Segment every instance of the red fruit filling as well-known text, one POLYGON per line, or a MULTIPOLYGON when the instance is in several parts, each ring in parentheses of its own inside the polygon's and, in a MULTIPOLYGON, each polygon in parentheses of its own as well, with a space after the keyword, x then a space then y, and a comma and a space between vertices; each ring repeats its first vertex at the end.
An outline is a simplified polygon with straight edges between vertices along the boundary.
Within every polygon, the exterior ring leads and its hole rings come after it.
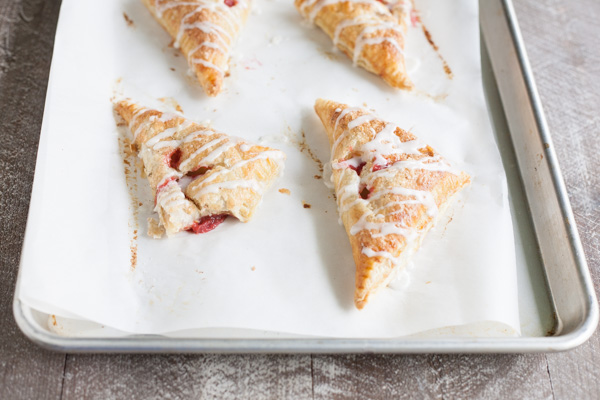
POLYGON ((373 165, 373 169, 372 167, 373 172, 375 172, 384 169, 388 168, 391 165, 388 163, 383 165, 377 164, 373 165))
POLYGON ((174 169, 178 169, 179 166, 181 162, 181 158, 182 154, 181 150, 179 148, 171 152, 167 157, 167 161, 170 168, 174 169))
POLYGON ((354 170, 359 175, 361 174, 362 170, 366 163, 364 162, 357 166, 349 165, 349 168, 354 170))
POLYGON ((199 167, 195 170, 191 171, 186 174, 186 176, 195 177, 203 175, 209 170, 212 168, 210 167, 206 167, 203 166, 199 167))
POLYGON ((176 181, 177 179, 177 177, 170 177, 164 181, 157 187, 156 191, 155 200, 154 204, 156 205, 159 192, 166 187, 169 183, 170 182, 174 180, 176 181))
POLYGON ((168 183, 174 180, 178 180, 177 179, 176 177, 170 177, 164 181, 158 186, 156 191, 157 193, 158 194, 162 189, 168 185, 168 183))
POLYGON ((228 7, 232 7, 236 5, 237 4, 237 0, 224 0, 224 2, 228 7))
POLYGON ((418 14, 415 10, 411 10, 410 15, 411 23, 414 28, 420 21, 419 15, 418 14))
POLYGON ((203 217, 198 221, 194 222, 191 226, 187 228, 187 230, 196 234, 206 233, 214 229, 219 225, 224 222, 228 215, 226 214, 218 214, 216 215, 211 215, 203 217))
POLYGON ((371 191, 371 190, 366 187, 363 187, 359 192, 360 197, 365 200, 369 198, 371 191))

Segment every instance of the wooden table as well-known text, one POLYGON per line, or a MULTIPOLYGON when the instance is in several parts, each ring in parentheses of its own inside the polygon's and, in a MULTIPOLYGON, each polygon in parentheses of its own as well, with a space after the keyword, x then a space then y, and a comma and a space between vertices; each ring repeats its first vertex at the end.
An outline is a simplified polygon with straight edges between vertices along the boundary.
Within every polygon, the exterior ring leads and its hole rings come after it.
MULTIPOLYGON (((50 399, 61 398, 252 398, 335 399, 358 398, 547 398, 570 399, 600 398, 600 336, 597 332, 586 344, 572 351, 558 354, 510 355, 424 355, 418 356, 358 355, 338 356, 316 355, 267 356, 255 355, 229 356, 68 355, 44 351, 28 341, 16 327, 12 314, 12 300, 28 209, 55 30, 60 6, 60 0, 0 0, 0 385, 0 398, 50 399)), ((600 141, 596 140, 600 127, 600 3, 594 0, 571 2, 555 0, 515 0, 515 6, 565 179, 594 282, 599 283, 600 263, 600 141)))

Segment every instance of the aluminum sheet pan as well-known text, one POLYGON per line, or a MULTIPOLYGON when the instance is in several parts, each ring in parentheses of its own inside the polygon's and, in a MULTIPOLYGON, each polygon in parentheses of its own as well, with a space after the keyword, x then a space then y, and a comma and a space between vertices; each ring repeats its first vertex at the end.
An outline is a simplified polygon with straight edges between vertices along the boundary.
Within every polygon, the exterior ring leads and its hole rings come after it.
POLYGON ((515 338, 446 337, 406 337, 391 339, 326 339, 271 335, 266 338, 259 333, 216 332, 192 337, 140 335, 101 337, 64 337, 50 332, 46 327, 47 317, 23 305, 18 298, 20 278, 17 283, 13 310, 17 323, 26 336, 43 347, 55 350, 73 352, 211 353, 355 353, 366 352, 389 353, 480 353, 551 352, 571 349, 581 344, 593 334, 598 322, 598 305, 565 187, 548 130, 512 5, 511 0, 482 0, 480 4, 480 19, 482 36, 482 64, 484 87, 496 138, 507 174, 517 243, 525 261, 518 272, 523 336, 515 338))

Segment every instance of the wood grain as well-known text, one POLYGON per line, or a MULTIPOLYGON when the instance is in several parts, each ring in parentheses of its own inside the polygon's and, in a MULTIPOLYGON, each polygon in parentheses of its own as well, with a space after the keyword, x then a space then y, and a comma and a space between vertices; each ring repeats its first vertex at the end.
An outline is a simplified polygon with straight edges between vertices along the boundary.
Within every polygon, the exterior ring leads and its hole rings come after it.
MULTIPOLYGON (((26 0, 0 0, 0 175, 0 384, 0 399, 75 398, 106 399, 110 398, 295 399, 374 399, 445 398, 592 399, 600 397, 600 341, 598 333, 579 349, 561 354, 517 355, 461 355, 385 356, 381 355, 215 356, 74 355, 70 356, 40 350, 21 335, 12 318, 11 304, 27 214, 54 35, 60 1, 26 0)), ((568 3, 556 0, 515 0, 516 9, 571 200, 590 268, 597 288, 600 283, 600 144, 596 138, 600 128, 600 54, 597 41, 600 36, 600 2, 592 0, 568 3)))
POLYGON ((60 2, 26 1, 0 1, 0 239, 0 399, 25 398, 42 398, 51 399, 60 397, 65 356, 41 350, 21 335, 12 317, 12 300, 27 215, 46 89, 55 28, 60 2))
POLYGON ((313 368, 315 399, 354 399, 377 398, 409 399, 498 398, 516 399, 533 398, 553 398, 544 355, 429 355, 425 356, 361 355, 314 357, 313 368))
POLYGON ((224 356, 213 355, 201 356, 154 356, 132 355, 110 356, 77 356, 68 357, 63 395, 63 399, 110 399, 114 398, 127 399, 133 398, 148 399, 183 398, 206 399, 312 399, 311 366, 311 356, 262 356, 258 355, 224 356))
MULTIPOLYGON (((600 13, 600 2, 593 0, 570 2, 550 0, 544 2, 526 1, 517 1, 515 6, 547 119, 562 170, 589 267, 598 293, 600 285, 600 142, 597 138, 600 131, 600 49, 598 45, 600 13)), ((600 337, 597 330, 595 335, 581 347, 569 352, 546 355, 555 399, 596 399, 600 397, 600 337)))

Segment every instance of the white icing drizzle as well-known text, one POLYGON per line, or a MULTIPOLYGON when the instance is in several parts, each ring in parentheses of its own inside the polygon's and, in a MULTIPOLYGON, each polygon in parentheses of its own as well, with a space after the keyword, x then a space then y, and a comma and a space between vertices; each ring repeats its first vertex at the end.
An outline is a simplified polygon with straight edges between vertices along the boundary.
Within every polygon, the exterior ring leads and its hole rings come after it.
MULTIPOLYGON (((227 136, 221 136, 207 143, 198 149, 193 153, 185 160, 180 164, 180 170, 184 170, 188 164, 192 162, 197 156, 206 150, 222 142, 227 140, 227 136)), ((198 163, 196 164, 200 165, 202 164, 198 163)))
POLYGON ((200 160, 200 165, 207 165, 213 162, 225 152, 236 145, 242 140, 234 137, 224 137, 228 140, 213 150, 206 156, 200 160))
POLYGON ((179 188, 178 183, 174 180, 172 180, 163 187, 158 191, 156 199, 156 205, 154 211, 158 212, 161 208, 163 209, 181 207, 186 205, 186 200, 185 196, 179 188), (177 188, 173 188, 174 185, 177 188))
MULTIPOLYGON (((363 110, 360 108, 353 108, 349 107, 344 109, 343 109, 337 118, 334 127, 332 136, 335 136, 339 123, 343 117, 349 113, 363 110)), ((347 130, 342 131, 339 135, 335 141, 332 146, 331 154, 331 158, 333 161, 334 157, 335 151, 343 139, 346 135, 347 130)))
POLYGON ((389 11, 382 4, 376 1, 370 0, 307 0, 301 7, 301 11, 306 15, 307 15, 310 21, 314 23, 314 20, 322 9, 327 6, 338 3, 347 2, 362 4, 373 5, 381 10, 377 11, 389 11), (307 9, 314 5, 310 13, 307 13, 307 9))
POLYGON ((371 258, 374 257, 382 257, 388 259, 392 262, 393 265, 398 265, 399 263, 398 257, 393 256, 391 253, 384 251, 375 251, 370 248, 366 247, 362 248, 362 253, 371 258))
POLYGON ((395 22, 380 22, 373 25, 364 27, 356 40, 353 57, 353 63, 356 65, 362 53, 364 46, 367 45, 379 44, 386 41, 390 43, 399 50, 402 55, 403 51, 395 38, 387 37, 376 37, 366 38, 365 36, 373 34, 381 30, 391 30, 403 35, 403 33, 395 22))
POLYGON ((234 181, 219 182, 211 184, 205 186, 200 189, 196 189, 192 196, 196 197, 203 196, 203 195, 220 192, 222 190, 233 190, 239 188, 248 188, 259 194, 262 192, 262 187, 257 181, 253 180, 232 180, 234 181))
POLYGON ((174 127, 165 129, 164 131, 156 135, 145 142, 146 146, 156 149, 159 148, 166 147, 164 143, 159 146, 158 145, 163 139, 170 138, 175 134, 192 126, 194 124, 190 121, 186 120, 181 124, 177 125, 174 127))
POLYGON ((190 63, 199 64, 212 69, 216 71, 220 74, 222 75, 226 72, 221 68, 219 67, 214 64, 199 58, 192 58, 191 60, 190 58, 190 63))
POLYGON ((203 180, 203 183, 207 183, 213 181, 219 176, 223 174, 234 170, 252 162, 263 159, 271 159, 276 161, 280 166, 283 160, 283 153, 277 150, 273 150, 269 151, 264 151, 253 157, 248 159, 239 161, 227 168, 214 172, 203 180))
POLYGON ((375 115, 371 114, 366 114, 358 117, 348 123, 348 129, 354 129, 354 128, 378 119, 375 115))
POLYGON ((418 150, 427 146, 418 140, 414 140, 402 142, 396 134, 397 126, 387 123, 386 124, 383 129, 377 133, 375 137, 369 142, 364 144, 361 149, 363 156, 363 160, 369 160, 374 158, 376 163, 383 165, 388 164, 385 156, 389 156, 401 153, 413 155, 419 155, 423 154, 418 150))

